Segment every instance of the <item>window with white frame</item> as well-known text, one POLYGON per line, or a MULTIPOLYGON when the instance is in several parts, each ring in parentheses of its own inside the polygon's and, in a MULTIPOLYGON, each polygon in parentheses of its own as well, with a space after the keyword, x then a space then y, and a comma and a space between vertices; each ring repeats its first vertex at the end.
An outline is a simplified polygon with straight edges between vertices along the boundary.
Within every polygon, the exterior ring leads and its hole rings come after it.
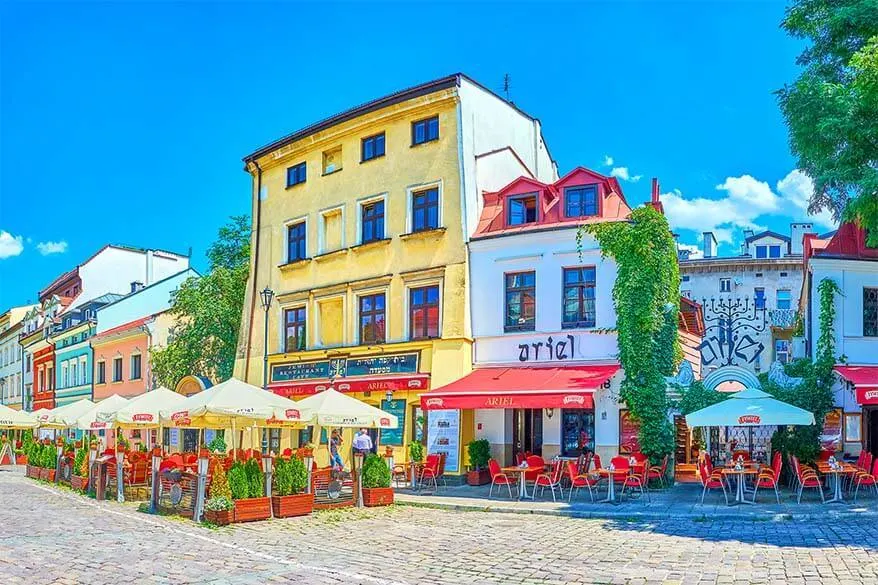
POLYGON ((142 377, 142 372, 141 368, 142 362, 142 358, 141 354, 132 354, 131 357, 131 363, 130 374, 129 378, 132 380, 140 380, 142 377))
POLYGON ((386 301, 384 291, 379 293, 367 294, 358 297, 358 318, 359 340, 361 344, 386 343, 386 301))
POLYGON ((68 379, 68 366, 66 363, 62 363, 61 368, 62 375, 61 376, 62 383, 62 387, 66 388, 69 384, 68 379))
POLYGON ((292 262, 307 259, 307 227, 305 221, 298 221, 287 225, 287 262, 292 262))
POLYGON ((726 293, 731 292, 731 278, 721 278, 719 282, 720 286, 720 293, 726 293))
POLYGON ((775 360, 783 364, 789 363, 790 359, 790 340, 778 339, 775 342, 775 360))
POLYGON ((360 243, 363 244, 384 239, 385 237, 385 202, 384 197, 365 201, 360 204, 360 243))
POLYGON ((80 360, 80 384, 83 385, 88 383, 88 376, 87 359, 83 356, 80 360))

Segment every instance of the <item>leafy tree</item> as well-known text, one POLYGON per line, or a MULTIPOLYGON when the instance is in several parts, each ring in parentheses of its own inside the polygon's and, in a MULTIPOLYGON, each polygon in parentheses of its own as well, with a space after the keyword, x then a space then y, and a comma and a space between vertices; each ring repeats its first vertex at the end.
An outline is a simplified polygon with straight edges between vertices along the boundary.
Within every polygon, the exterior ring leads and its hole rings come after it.
MULTIPOLYGON (((810 203, 810 211, 831 210, 836 218, 853 219, 866 228, 878 226, 878 87, 878 0, 797 0, 788 8, 782 26, 790 35, 810 42, 796 62, 804 69, 796 81, 778 92, 780 105, 788 126, 792 151, 798 158, 797 165, 815 181, 815 190, 810 203)), ((878 246, 878 228, 869 231, 869 244, 878 246)))
POLYGON ((248 216, 235 216, 219 230, 218 239, 208 248, 209 272, 200 278, 192 278, 183 283, 173 296, 170 314, 176 318, 176 324, 167 347, 151 349, 152 369, 160 384, 172 388, 185 375, 205 375, 215 380, 228 379, 232 374, 249 269, 250 241, 250 226, 248 216))
POLYGON ((679 290, 680 280, 675 243, 666 217, 652 207, 644 206, 633 211, 628 221, 600 223, 583 226, 576 236, 580 245, 583 233, 592 234, 600 244, 603 256, 613 258, 617 265, 617 275, 613 290, 613 298, 616 311, 620 363, 626 373, 619 394, 629 407, 631 415, 639 424, 639 440, 643 453, 655 461, 674 450, 674 433, 667 414, 670 405, 667 398, 665 377, 673 374, 683 356, 678 337, 679 290))

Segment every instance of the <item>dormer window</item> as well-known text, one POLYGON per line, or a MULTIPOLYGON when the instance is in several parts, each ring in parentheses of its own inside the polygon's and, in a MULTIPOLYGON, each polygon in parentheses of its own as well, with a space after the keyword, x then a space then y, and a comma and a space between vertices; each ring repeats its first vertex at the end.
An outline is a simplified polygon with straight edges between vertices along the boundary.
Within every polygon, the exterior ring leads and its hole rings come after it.
POLYGON ((598 215, 598 191, 596 185, 579 186, 571 187, 565 189, 565 217, 570 218, 593 216, 598 215))
POLYGON ((508 209, 507 216, 508 225, 512 226, 536 223, 537 219, 537 195, 534 193, 509 198, 507 205, 508 209))

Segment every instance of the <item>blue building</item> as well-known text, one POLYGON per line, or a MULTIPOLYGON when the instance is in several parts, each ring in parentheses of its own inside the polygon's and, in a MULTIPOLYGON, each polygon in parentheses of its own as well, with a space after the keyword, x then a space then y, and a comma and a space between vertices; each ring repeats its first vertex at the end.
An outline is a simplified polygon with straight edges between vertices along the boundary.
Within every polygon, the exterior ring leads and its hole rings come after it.
POLYGON ((57 408, 84 398, 92 398, 93 387, 92 372, 92 351, 89 340, 95 335, 97 324, 96 317, 97 309, 122 298, 120 294, 105 294, 79 306, 57 318, 60 322, 54 326, 51 337, 55 345, 55 404, 57 408))

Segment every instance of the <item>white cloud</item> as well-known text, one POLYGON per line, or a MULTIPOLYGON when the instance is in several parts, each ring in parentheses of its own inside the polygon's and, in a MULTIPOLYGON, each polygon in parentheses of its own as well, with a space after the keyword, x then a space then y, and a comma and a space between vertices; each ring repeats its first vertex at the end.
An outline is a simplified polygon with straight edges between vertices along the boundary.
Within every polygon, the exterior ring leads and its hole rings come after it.
POLYGON ((682 250, 688 250, 689 254, 688 259, 703 259, 703 250, 698 245, 682 244, 678 244, 678 248, 682 250))
POLYGON ((808 214, 808 204, 814 190, 814 184, 811 178, 801 171, 797 169, 792 171, 777 183, 776 187, 782 198, 786 200, 794 219, 804 215, 816 224, 828 228, 835 228, 837 224, 828 210, 823 210, 817 214, 808 214))
POLYGON ((724 183, 717 185, 716 189, 726 191, 730 200, 734 202, 743 204, 751 208, 753 212, 768 213, 779 209, 780 199, 771 189, 768 183, 758 180, 749 175, 743 175, 739 177, 727 177, 724 183))
POLYGON ((608 166, 608 167, 613 165, 614 161, 613 157, 609 155, 605 155, 604 158, 604 166, 608 166))
POLYGON ((66 252, 68 245, 66 241, 60 241, 56 242, 50 241, 45 242, 39 242, 36 247, 37 247, 41 255, 45 256, 53 254, 58 254, 66 252))
POLYGON ((719 242, 731 244, 734 240, 733 228, 747 228, 758 230, 764 229, 755 223, 755 219, 760 213, 756 212, 740 201, 729 197, 718 199, 697 198, 693 199, 684 198, 682 192, 677 189, 672 192, 662 194, 661 199, 671 227, 675 229, 686 229, 701 233, 705 231, 712 231, 719 242))
POLYGON ((611 171, 611 176, 616 177, 625 181, 634 182, 639 181, 642 177, 642 175, 630 175, 628 167, 614 167, 611 171))
POLYGON ((23 250, 23 236, 14 236, 10 233, 6 231, 0 230, 0 259, 3 259, 20 255, 23 250))

